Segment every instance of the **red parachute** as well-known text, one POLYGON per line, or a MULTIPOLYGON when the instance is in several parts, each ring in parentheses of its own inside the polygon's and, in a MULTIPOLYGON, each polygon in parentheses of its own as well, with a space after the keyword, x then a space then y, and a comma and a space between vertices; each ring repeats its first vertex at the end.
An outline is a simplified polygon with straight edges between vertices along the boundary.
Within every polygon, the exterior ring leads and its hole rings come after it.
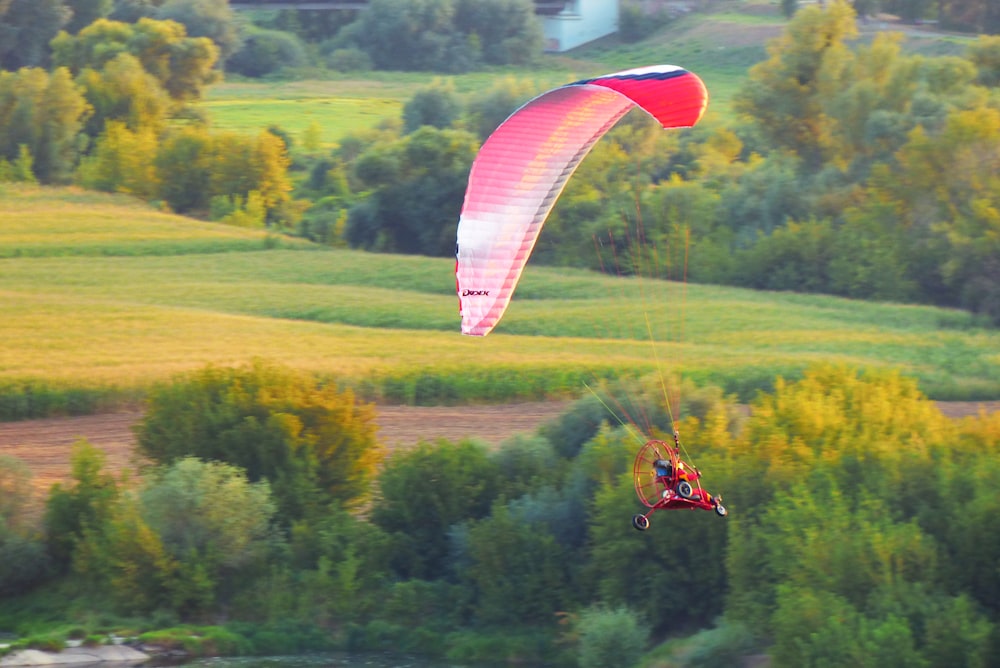
POLYGON ((665 128, 692 127, 701 117, 707 105, 707 91, 702 81, 691 72, 667 64, 618 72, 558 87, 530 100, 499 126, 484 143, 472 167, 458 228, 456 274, 463 334, 485 336, 494 328, 503 315, 544 222, 571 175, 596 142, 628 111, 636 106, 655 118, 665 128))

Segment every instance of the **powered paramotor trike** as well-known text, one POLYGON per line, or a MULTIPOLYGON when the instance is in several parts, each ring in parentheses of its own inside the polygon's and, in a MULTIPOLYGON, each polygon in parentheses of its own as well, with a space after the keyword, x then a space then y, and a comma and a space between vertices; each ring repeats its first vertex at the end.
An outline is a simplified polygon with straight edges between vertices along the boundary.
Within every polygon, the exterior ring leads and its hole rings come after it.
POLYGON ((684 462, 680 457, 680 448, 675 436, 674 444, 659 440, 649 440, 639 450, 633 463, 633 473, 635 489, 640 500, 649 510, 643 514, 636 514, 633 518, 633 526, 640 531, 648 530, 650 523, 649 518, 655 511, 669 509, 712 510, 722 517, 727 516, 727 509, 722 505, 721 496, 714 496, 702 488, 700 471, 684 462))

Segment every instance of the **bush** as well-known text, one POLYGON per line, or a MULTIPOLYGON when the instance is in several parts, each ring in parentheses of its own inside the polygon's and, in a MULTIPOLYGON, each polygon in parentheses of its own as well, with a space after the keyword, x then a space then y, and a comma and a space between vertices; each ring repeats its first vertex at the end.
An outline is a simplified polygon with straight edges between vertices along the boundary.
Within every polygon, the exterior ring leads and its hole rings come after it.
POLYGON ((748 628, 742 624, 721 622, 716 628, 704 631, 693 636, 683 663, 687 666, 702 668, 722 668, 739 665, 743 657, 754 652, 756 640, 748 628))
POLYGON ((341 72, 365 72, 370 71, 373 67, 373 63, 369 55, 363 50, 356 48, 343 48, 334 50, 327 58, 326 63, 328 68, 341 72))
POLYGON ((300 39, 294 34, 282 31, 257 29, 247 38, 242 48, 231 56, 226 63, 228 70, 245 76, 259 77, 274 73, 285 67, 295 67, 304 65, 307 61, 306 49, 300 39))
POLYGON ((641 625, 636 614, 626 608, 622 607, 614 610, 599 608, 591 608, 582 613, 577 625, 579 636, 579 668, 628 668, 634 665, 642 655, 648 639, 648 630, 641 625))
POLYGON ((250 482, 268 480, 284 521, 298 519, 331 499, 350 505, 363 501, 382 453, 377 441, 372 407, 356 405, 353 394, 339 392, 333 384, 324 384, 309 375, 257 361, 248 367, 233 369, 211 367, 171 384, 160 385, 150 392, 149 410, 137 430, 139 451, 157 463, 169 464, 188 456, 229 463, 245 469, 250 482))
POLYGON ((4 564, 0 571, 0 597, 10 596, 27 592, 46 578, 50 572, 50 563, 43 544, 37 541, 16 534, 8 530, 4 519, 0 516, 0 564, 4 564))

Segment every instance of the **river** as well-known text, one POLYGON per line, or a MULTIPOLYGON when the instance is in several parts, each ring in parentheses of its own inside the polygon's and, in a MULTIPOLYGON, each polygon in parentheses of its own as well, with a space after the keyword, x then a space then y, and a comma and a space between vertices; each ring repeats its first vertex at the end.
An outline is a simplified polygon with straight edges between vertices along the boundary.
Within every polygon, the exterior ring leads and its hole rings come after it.
POLYGON ((386 653, 319 653, 310 655, 294 656, 260 657, 227 657, 196 659, 179 663, 171 663, 165 664, 155 660, 152 664, 139 664, 150 666, 181 666, 185 668, 408 668, 464 668, 453 664, 436 662, 400 655, 394 655, 386 653))

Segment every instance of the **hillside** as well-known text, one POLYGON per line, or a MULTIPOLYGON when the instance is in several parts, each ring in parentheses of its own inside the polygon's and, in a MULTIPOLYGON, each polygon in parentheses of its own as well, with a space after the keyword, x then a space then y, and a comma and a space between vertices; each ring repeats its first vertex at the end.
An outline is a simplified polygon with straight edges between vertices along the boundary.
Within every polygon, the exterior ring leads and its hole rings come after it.
POLYGON ((369 398, 396 403, 497 402, 579 394, 586 383, 612 375, 659 372, 717 384, 748 399, 779 375, 794 377, 810 364, 831 363, 866 368, 892 368, 920 379, 923 389, 937 399, 988 399, 1000 396, 1000 333, 978 328, 969 314, 935 308, 858 302, 844 299, 604 277, 585 272, 530 266, 500 330, 483 340, 459 336, 451 262, 447 259, 372 254, 325 248, 258 232, 199 222, 160 212, 125 197, 83 194, 75 190, 7 186, 0 221, 0 279, 4 293, 0 315, 0 384, 38 394, 40 387, 107 391, 120 398, 135 397, 151 384, 208 364, 237 364, 258 357, 336 377, 357 387, 369 398))

